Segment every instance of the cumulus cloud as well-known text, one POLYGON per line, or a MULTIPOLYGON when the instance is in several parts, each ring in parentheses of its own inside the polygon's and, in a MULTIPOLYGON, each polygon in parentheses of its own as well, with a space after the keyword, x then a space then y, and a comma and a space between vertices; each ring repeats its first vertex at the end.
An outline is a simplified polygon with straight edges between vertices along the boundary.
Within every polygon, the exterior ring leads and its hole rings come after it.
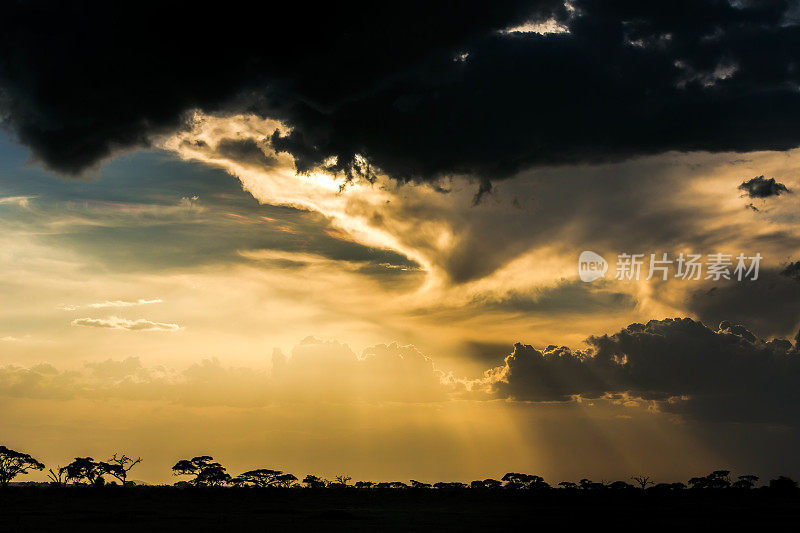
POLYGON ((135 10, 90 1, 77 7, 41 2, 8 2, 0 15, 0 83, 5 123, 51 168, 75 173, 122 148, 147 144, 153 136, 181 128, 188 110, 252 112, 284 122, 289 129, 270 134, 272 148, 292 155, 300 172, 316 168, 369 176, 375 165, 400 180, 425 180, 443 175, 470 174, 485 181, 507 177, 528 166, 607 160, 675 150, 739 151, 788 148, 800 145, 800 133, 790 126, 800 101, 792 51, 800 30, 790 2, 693 2, 691 8, 676 2, 511 1, 495 3, 461 2, 456 10, 448 4, 412 1, 395 4, 359 2, 308 9, 290 4, 257 8, 228 3, 225 9, 188 11, 140 1, 135 10), (214 28, 214 43, 193 54, 163 54, 195 41, 197 27, 214 28), (297 40, 298 26, 286 21, 301 21, 303 39, 297 40), (70 88, 66 90, 38 91, 42 86, 70 88), (139 38, 143 26, 148 27, 148 39, 139 38))
POLYGON ((106 318, 82 318, 74 319, 71 323, 72 326, 78 326, 113 329, 136 331, 162 331, 173 332, 181 329, 178 324, 156 322, 141 318, 135 320, 131 320, 115 316, 111 316, 106 318))
POLYGON ((800 353, 796 345, 785 339, 763 340, 743 326, 724 322, 716 330, 687 318, 634 323, 614 334, 588 338, 589 349, 574 351, 566 347, 549 346, 542 350, 518 342, 502 366, 488 371, 482 383, 496 396, 525 401, 565 401, 572 398, 627 397, 651 402, 661 410, 701 419, 800 425, 797 407, 800 401, 800 353))
POLYGON ((766 179, 763 175, 745 181, 738 186, 738 189, 743 191, 751 198, 767 198, 773 196, 779 196, 783 193, 787 193, 792 192, 783 184, 778 182, 773 178, 766 179))
POLYGON ((765 268, 760 271, 758 280, 754 282, 739 282, 734 279, 715 282, 704 283, 698 288, 683 295, 682 300, 686 310, 707 324, 717 324, 724 320, 746 324, 754 331, 763 336, 776 336, 794 334, 800 325, 800 285, 792 275, 793 271, 790 263, 782 269, 771 267, 765 268))
POLYGON ((388 401, 405 401, 416 402, 446 399, 446 391, 451 379, 447 374, 435 368, 433 361, 411 345, 405 346, 394 343, 387 345, 376 345, 366 349, 358 358, 347 345, 334 341, 326 341, 309 337, 294 347, 289 359, 277 350, 273 355, 273 370, 274 386, 285 394, 292 390, 303 389, 306 400, 345 398, 380 399, 388 401))
POLYGON ((272 359, 272 369, 225 366, 216 358, 206 359, 180 370, 158 366, 144 366, 138 357, 85 363, 81 369, 60 370, 49 364, 29 367, 10 366, 0 367, 0 395, 31 398, 122 398, 136 400, 165 401, 191 405, 258 406, 280 403, 330 402, 335 403, 368 402, 428 402, 446 400, 453 387, 449 376, 435 368, 431 360, 412 346, 402 346, 395 343, 368 347, 359 358, 347 345, 334 341, 324 341, 310 337, 295 346, 288 358, 276 349, 272 359))
POLYGON ((191 405, 261 406, 286 403, 328 402, 333 403, 378 402, 424 403, 466 399, 476 401, 502 399, 510 401, 545 403, 582 401, 586 403, 636 405, 687 419, 800 426, 800 351, 797 344, 785 339, 765 340, 741 325, 723 321, 716 330, 687 318, 634 323, 616 333, 589 337, 587 349, 577 350, 554 344, 541 349, 518 342, 502 364, 489 370, 479 379, 460 378, 439 368, 414 346, 393 343, 370 346, 357 356, 346 344, 309 337, 294 347, 289 355, 274 349, 271 369, 225 366, 217 358, 205 359, 181 371, 161 366, 147 367, 137 358, 91 362, 75 370, 60 370, 50 365, 0 367, 0 395, 38 398, 79 397, 165 401, 191 405))

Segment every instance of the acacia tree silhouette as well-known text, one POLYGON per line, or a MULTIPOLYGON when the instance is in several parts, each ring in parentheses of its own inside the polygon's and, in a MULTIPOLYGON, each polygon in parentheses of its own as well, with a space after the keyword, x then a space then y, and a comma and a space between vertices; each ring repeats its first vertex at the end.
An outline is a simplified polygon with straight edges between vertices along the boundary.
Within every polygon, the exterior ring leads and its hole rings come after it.
POLYGON ((31 470, 43 470, 45 465, 38 461, 28 454, 9 449, 5 446, 0 446, 0 486, 5 487, 18 475, 22 474, 26 474, 31 470))
POLYGON ((339 486, 347 486, 349 481, 353 478, 352 477, 343 475, 339 475, 334 478, 334 482, 339 486))
POLYGON ((292 474, 284 473, 276 477, 277 485, 284 488, 288 488, 294 484, 294 482, 298 480, 298 478, 292 474))
MULTIPOLYGON (((297 487, 298 478, 292 474, 270 469, 256 469, 245 472, 232 479, 224 467, 210 456, 198 456, 191 459, 180 460, 172 467, 173 475, 192 475, 193 479, 178 483, 194 486, 221 486, 225 485, 286 488, 297 487)), ((142 461, 141 457, 133 459, 124 454, 115 453, 107 462, 97 462, 91 457, 77 457, 68 465, 49 469, 48 476, 52 485, 81 484, 86 483, 97 486, 105 485, 103 475, 107 474, 119 480, 123 486, 128 484, 127 476, 131 469, 142 461)), ((551 490, 551 486, 541 476, 512 472, 504 474, 502 482, 491 478, 473 481, 469 485, 459 482, 438 482, 432 484, 411 479, 409 488, 431 490, 465 489, 480 490, 503 488, 510 489, 534 489, 551 490)), ((43 470, 45 465, 27 454, 0 445, 0 485, 5 487, 18 475, 27 473, 32 470, 43 470)), ((693 490, 753 489, 760 477, 751 474, 741 475, 732 484, 729 470, 716 470, 705 476, 693 477, 687 481, 693 490)), ((562 481, 557 485, 563 490, 635 489, 633 485, 623 481, 616 481, 612 483, 595 482, 585 478, 578 483, 562 481)), ((631 477, 641 490, 676 491, 687 489, 684 483, 654 483, 649 476, 640 475, 631 477)), ((309 488, 335 488, 350 487, 351 477, 342 475, 336 477, 334 482, 329 482, 317 476, 309 474, 301 482, 309 488)), ((409 485, 399 481, 375 483, 368 481, 358 481, 352 487, 358 489, 408 489, 409 485)), ((769 481, 768 488, 774 491, 797 491, 798 483, 787 477, 782 476, 769 481)))
MULTIPOLYGON (((326 485, 326 481, 314 475, 308 474, 301 482, 309 488, 324 488, 326 485)), ((358 483, 356 484, 358 487, 358 483)), ((359 482, 360 483, 364 482, 359 482)))
POLYGON ((541 476, 520 473, 508 472, 501 478, 506 484, 506 488, 513 489, 545 489, 550 487, 541 476))
POLYGON ((760 477, 753 475, 739 475, 737 481, 732 484, 732 487, 740 489, 752 489, 760 477))
POLYGON ((646 489, 648 485, 654 485, 654 483, 650 480, 650 476, 642 475, 637 476, 633 476, 631 479, 637 483, 642 490, 646 489))
POLYGON ((187 482, 191 485, 198 486, 220 486, 229 483, 232 479, 223 466, 219 463, 214 461, 212 456, 198 456, 188 460, 180 460, 172 467, 173 475, 195 475, 194 479, 187 482))
POLYGON ((438 482, 433 484, 433 487, 440 490, 457 489, 461 489, 466 488, 466 484, 459 482, 438 482))
POLYGON ((127 483, 127 476, 129 471, 135 466, 142 461, 141 456, 134 460, 123 454, 119 456, 115 452, 111 459, 106 462, 99 463, 99 467, 102 472, 116 478, 123 486, 127 483))
POLYGON ((247 471, 232 479, 231 482, 237 485, 250 485, 262 488, 277 486, 279 485, 278 477, 282 475, 282 471, 266 469, 257 469, 255 470, 247 471))
POLYGON ((81 483, 84 479, 89 484, 98 486, 105 484, 102 477, 103 471, 100 463, 94 461, 93 457, 78 457, 64 468, 66 476, 63 482, 67 483, 71 482, 76 483, 81 483))
POLYGON ((722 489, 730 487, 731 485, 729 477, 730 471, 726 470, 716 470, 706 476, 694 477, 689 479, 688 482, 692 489, 722 489))

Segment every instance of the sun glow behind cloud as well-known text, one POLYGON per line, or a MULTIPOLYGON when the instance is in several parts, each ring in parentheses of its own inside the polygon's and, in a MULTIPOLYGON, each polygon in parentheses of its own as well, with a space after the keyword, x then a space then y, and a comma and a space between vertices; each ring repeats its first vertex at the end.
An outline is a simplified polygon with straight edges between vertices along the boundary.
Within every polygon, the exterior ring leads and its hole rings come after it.
MULTIPOLYGON (((297 174, 290 155, 272 152, 267 139, 274 131, 289 132, 281 123, 244 115, 221 117, 196 113, 191 129, 161 140, 161 146, 188 160, 197 160, 223 168, 241 181, 244 188, 263 204, 292 206, 324 214, 344 239, 397 252, 420 264, 425 280, 416 290, 402 294, 404 309, 465 306, 477 302, 501 302, 522 295, 535 304, 539 295, 558 290, 576 279, 575 257, 583 249, 593 249, 604 254, 679 252, 713 253, 724 247, 748 252, 757 245, 766 255, 767 266, 777 267, 786 254, 785 244, 757 238, 786 230, 786 214, 766 212, 756 224, 736 190, 742 173, 771 167, 785 175, 798 166, 793 160, 767 153, 749 154, 747 161, 730 164, 728 155, 666 155, 619 164, 543 169, 497 186, 497 193, 476 207, 470 206, 474 188, 451 182, 443 188, 427 183, 405 186, 378 173, 374 184, 358 177, 348 182, 325 173, 297 174), (254 146, 270 161, 270 165, 251 165, 252 157, 231 157, 218 148, 233 141, 254 146), (624 191, 618 198, 601 197, 605 182, 624 191), (661 180, 642 180, 641 174, 657 172, 661 180)), ((628 295, 637 303, 636 309, 601 323, 589 314, 583 317, 583 331, 571 338, 577 342, 590 331, 657 316, 693 315, 681 302, 687 291, 696 291, 696 284, 612 282, 583 287, 587 294, 609 291, 628 295)))
POLYGON ((182 132, 161 141, 163 148, 174 151, 184 159, 193 159, 222 167, 241 180, 242 186, 260 202, 275 205, 283 205, 316 211, 332 219, 335 225, 364 244, 399 251, 426 266, 425 257, 401 242, 393 234, 366 223, 363 216, 359 216, 357 209, 374 209, 390 201, 395 197, 386 190, 397 188, 394 183, 384 177, 375 185, 358 180, 346 184, 333 179, 330 175, 314 172, 299 175, 294 169, 291 155, 270 153, 279 162, 273 167, 264 169, 246 165, 234 159, 224 157, 213 150, 225 139, 253 140, 262 146, 264 151, 272 151, 266 146, 265 137, 275 131, 285 132, 286 128, 275 121, 240 115, 224 118, 202 115, 197 113, 193 121, 193 128, 186 132, 182 132))
MULTIPOLYGON (((379 176, 375 184, 356 180, 339 190, 344 181, 325 174, 297 175, 288 156, 271 152, 264 138, 281 125, 251 117, 197 117, 195 129, 163 140, 161 146, 184 159, 224 169, 263 205, 245 209, 229 202, 231 193, 182 189, 156 203, 143 198, 70 200, 62 213, 40 198, 4 203, 4 215, 13 217, 0 259, 14 282, 6 295, 40 293, 41 299, 20 298, 3 336, 6 357, 36 375, 28 360, 49 360, 58 349, 59 367, 72 372, 83 363, 140 356, 147 367, 193 368, 206 399, 230 396, 203 409, 204 416, 221 431, 263 423, 285 439, 280 447, 255 434, 235 450, 220 440, 211 444, 234 462, 263 453, 265 463, 329 472, 332 459, 307 460, 325 442, 355 461, 355 450, 373 455, 362 461, 365 477, 402 475, 424 449, 432 459, 424 468, 440 477, 470 475, 482 455, 505 455, 479 475, 487 476, 522 465, 539 472, 583 473, 600 449, 610 472, 644 468, 669 451, 622 453, 628 442, 666 441, 698 457, 697 465, 721 460, 698 441, 698 429, 635 398, 606 397, 561 405, 491 398, 474 385, 488 368, 496 368, 518 340, 542 349, 552 342, 582 349, 584 338, 655 317, 696 315, 688 302, 701 286, 676 283, 578 282, 575 262, 578 251, 589 248, 605 254, 623 251, 699 250, 723 245, 751 250, 756 243, 775 269, 793 244, 794 217, 789 202, 760 201, 761 212, 748 211, 737 187, 745 175, 767 171, 795 189, 793 159, 752 153, 749 162, 732 164, 728 156, 670 155, 618 165, 545 169, 502 184, 478 206, 471 206, 476 186, 459 182, 402 186, 379 176), (310 335, 352 347, 350 358, 380 344, 414 345, 445 377, 443 390, 423 386, 396 369, 370 381, 330 368, 331 360, 287 374, 283 394, 264 403, 264 387, 246 385, 245 375, 269 376, 273 346, 289 357, 298 340, 310 335), (183 251, 193 242, 208 242, 184 263, 160 265, 162 255, 145 256, 138 269, 126 270, 140 253, 183 251), (113 230, 113 238, 79 250, 63 244, 65 238, 86 230, 113 230), (146 246, 130 250, 112 263, 107 255, 126 232, 141 233, 146 246), (363 402, 365 393, 405 382, 407 394, 363 402), (290 421, 282 409, 325 397, 325 417, 297 407, 290 421), (152 237, 168 228, 186 226, 189 239, 166 243, 152 237), (380 466, 382 452, 399 457, 388 470, 380 466), (789 221, 780 240, 771 240, 781 219, 789 221), (49 246, 31 236, 32 230, 54 238, 49 246), (375 422, 390 413, 400 426, 375 422), (307 245, 319 235, 327 239, 321 248, 307 245), (399 256, 378 259, 379 250, 395 251, 399 256), (44 305, 53 315, 40 319, 38 308, 44 305), (296 436, 315 427, 309 442, 296 436), (197 362, 218 356, 220 366, 197 362), (470 386, 473 397, 451 389, 470 386), (618 194, 598 200, 609 187, 618 194), (305 381, 321 374, 334 380, 305 381), (237 240, 246 234, 270 238, 237 240)), ((198 407, 175 402, 187 385, 179 380, 159 390, 151 402, 164 412, 159 423, 118 427, 112 435, 137 443, 136 431, 149 432, 148 446, 160 439, 158 425, 180 426, 180 416, 200 417, 198 407)), ((77 387, 70 402, 87 410, 84 389, 77 387)), ((123 397, 107 392, 127 409, 143 398, 123 397)), ((39 400, 15 397, 22 410, 39 400)), ((103 410, 91 413, 95 422, 112 416, 103 410)), ((76 455, 90 444, 74 441, 76 455)), ((196 436, 180 444, 187 454, 196 436)))

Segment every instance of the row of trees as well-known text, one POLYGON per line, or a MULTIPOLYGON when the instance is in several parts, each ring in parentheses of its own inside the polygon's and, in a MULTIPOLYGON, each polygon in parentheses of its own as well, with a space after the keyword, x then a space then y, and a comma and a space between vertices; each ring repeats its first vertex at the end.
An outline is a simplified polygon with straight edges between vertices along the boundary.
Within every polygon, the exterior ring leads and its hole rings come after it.
MULTIPOLYGON (((106 461, 96 461, 90 457, 79 457, 67 465, 48 470, 48 476, 52 484, 63 485, 70 483, 86 483, 94 485, 106 484, 104 476, 115 478, 122 486, 128 483, 127 479, 129 471, 143 460, 141 458, 133 459, 124 454, 115 454, 106 461)), ((35 470, 44 470, 45 465, 28 454, 10 449, 5 446, 0 445, 0 486, 6 487, 17 475, 23 475, 35 470)))
MULTIPOLYGON (((178 482, 183 486, 233 486, 276 487, 286 488, 304 485, 308 488, 342 488, 351 487, 357 489, 460 489, 487 490, 501 489, 542 490, 554 488, 540 476, 521 473, 507 473, 499 480, 493 479, 475 480, 468 484, 457 482, 445 482, 429 483, 413 480, 408 484, 400 481, 375 483, 368 481, 358 481, 351 485, 349 476, 338 476, 332 481, 309 474, 300 483, 296 476, 278 470, 266 469, 251 470, 234 477, 230 476, 222 465, 209 456, 199 456, 192 459, 182 460, 172 467, 174 475, 194 476, 190 480, 178 482)), ((760 477, 753 475, 740 475, 733 481, 728 470, 717 470, 706 476, 690 478, 687 483, 655 483, 647 476, 635 476, 631 478, 632 484, 625 481, 597 482, 582 478, 578 483, 564 481, 557 484, 560 489, 575 490, 641 490, 674 491, 688 489, 754 489, 760 477)), ((775 489, 796 489, 798 483, 787 477, 782 476, 769 481, 769 487, 775 489)))
MULTIPOLYGON (((540 476, 521 473, 507 473, 499 480, 490 478, 469 483, 449 482, 427 483, 411 479, 409 484, 400 481, 375 483, 368 481, 359 481, 352 484, 350 476, 338 476, 333 480, 328 480, 309 474, 301 481, 292 474, 270 469, 257 469, 248 471, 234 477, 227 473, 226 468, 209 456, 198 456, 191 459, 180 460, 172 467, 173 475, 190 477, 175 484, 196 487, 247 486, 265 488, 271 487, 286 488, 304 486, 310 488, 401 489, 462 489, 485 490, 506 489, 529 490, 545 490, 554 488, 540 476)), ((559 482, 557 487, 568 490, 642 490, 675 491, 687 489, 705 490, 738 489, 754 489, 759 478, 754 475, 742 475, 733 480, 728 470, 717 470, 706 476, 690 478, 687 483, 654 483, 649 476, 634 476, 631 481, 595 482, 585 478, 577 482, 559 482)), ((106 461, 96 461, 90 457, 78 457, 68 465, 47 471, 51 483, 57 485, 76 484, 103 485, 107 482, 104 476, 113 478, 122 485, 130 484, 128 474, 142 459, 133 459, 124 454, 115 454, 106 461)), ((35 470, 42 471, 45 465, 27 454, 0 445, 0 485, 6 486, 16 477, 35 470)), ((786 490, 797 488, 797 483, 789 478, 782 476, 769 482, 769 488, 786 490)))

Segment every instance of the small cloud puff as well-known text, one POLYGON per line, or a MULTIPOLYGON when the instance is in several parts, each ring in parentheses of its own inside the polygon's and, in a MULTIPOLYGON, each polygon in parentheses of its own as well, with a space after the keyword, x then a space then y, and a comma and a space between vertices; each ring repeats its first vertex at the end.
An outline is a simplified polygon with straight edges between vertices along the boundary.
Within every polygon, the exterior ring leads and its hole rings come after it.
POLYGON ((761 175, 741 183, 737 188, 743 191, 751 198, 767 198, 773 196, 779 196, 783 193, 792 193, 784 184, 778 182, 773 178, 766 179, 763 175, 761 175))
POLYGON ((93 327, 134 331, 163 331, 172 332, 180 330, 180 326, 176 324, 155 322, 142 318, 135 320, 130 320, 114 316, 111 316, 104 319, 96 318, 79 318, 72 321, 70 325, 75 326, 93 327))

